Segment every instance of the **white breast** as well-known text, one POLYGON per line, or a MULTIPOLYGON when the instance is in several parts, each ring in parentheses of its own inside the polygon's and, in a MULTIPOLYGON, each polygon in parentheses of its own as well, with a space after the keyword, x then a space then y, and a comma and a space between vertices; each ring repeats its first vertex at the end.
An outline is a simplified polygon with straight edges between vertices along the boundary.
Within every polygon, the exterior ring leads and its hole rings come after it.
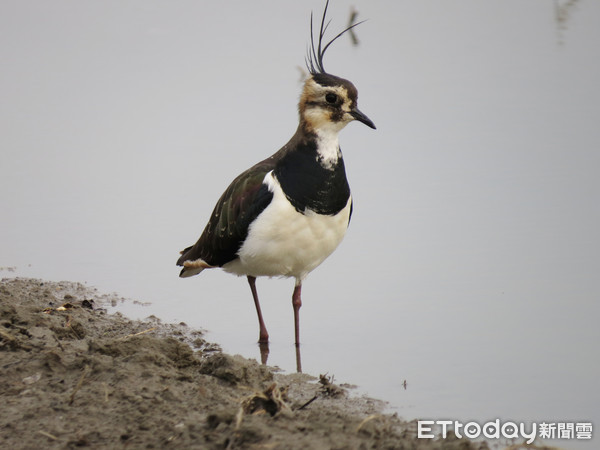
POLYGON ((266 176, 264 182, 273 194, 272 201, 250 226, 248 235, 238 254, 238 258, 224 265, 223 270, 241 275, 294 277, 302 281, 308 274, 319 265, 335 250, 342 240, 347 229, 351 205, 351 197, 344 209, 335 215, 320 215, 310 210, 300 213, 290 204, 273 174, 269 172, 266 176))

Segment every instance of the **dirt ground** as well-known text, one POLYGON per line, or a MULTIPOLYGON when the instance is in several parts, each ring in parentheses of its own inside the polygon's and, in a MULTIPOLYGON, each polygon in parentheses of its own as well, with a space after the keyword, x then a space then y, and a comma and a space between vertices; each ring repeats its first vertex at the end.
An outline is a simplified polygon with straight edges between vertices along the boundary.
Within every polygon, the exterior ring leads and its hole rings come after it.
POLYGON ((345 389, 332 383, 327 376, 315 377, 303 374, 282 374, 255 361, 222 353, 217 345, 206 343, 201 332, 188 329, 184 324, 163 324, 156 317, 134 322, 119 314, 107 314, 104 308, 111 299, 79 283, 13 278, 0 281, 0 448, 13 449, 111 448, 253 449, 485 449, 488 445, 457 439, 433 440, 416 438, 416 422, 403 422, 395 415, 381 413, 384 403, 373 399, 350 397, 345 389))

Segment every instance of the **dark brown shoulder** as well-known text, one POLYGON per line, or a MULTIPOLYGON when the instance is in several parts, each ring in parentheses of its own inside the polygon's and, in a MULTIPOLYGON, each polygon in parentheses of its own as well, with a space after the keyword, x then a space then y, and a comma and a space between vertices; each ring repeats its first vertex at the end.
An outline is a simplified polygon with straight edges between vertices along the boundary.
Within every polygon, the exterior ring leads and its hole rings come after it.
POLYGON ((184 250, 177 263, 182 266, 185 261, 193 261, 201 259, 211 266, 221 266, 235 259, 240 248, 247 236, 250 223, 266 208, 271 201, 273 195, 263 183, 265 177, 275 166, 275 160, 271 157, 258 163, 235 178, 219 199, 203 232, 196 244, 184 250))

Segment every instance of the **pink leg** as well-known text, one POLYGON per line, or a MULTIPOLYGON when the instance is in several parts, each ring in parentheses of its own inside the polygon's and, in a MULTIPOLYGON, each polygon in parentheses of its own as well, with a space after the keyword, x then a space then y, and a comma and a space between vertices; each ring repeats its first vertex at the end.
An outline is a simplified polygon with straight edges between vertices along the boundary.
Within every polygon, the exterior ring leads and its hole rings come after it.
POLYGON ((302 305, 301 296, 301 283, 299 283, 295 286, 292 298, 292 303, 294 311, 295 333, 295 344, 298 348, 300 344, 299 335, 299 310, 302 305))
POLYGON ((247 276, 248 282, 250 286, 252 293, 257 313, 259 324, 260 329, 259 334, 259 343, 268 343, 269 337, 266 327, 264 323, 260 306, 257 292, 255 284, 256 277, 251 276, 247 276))

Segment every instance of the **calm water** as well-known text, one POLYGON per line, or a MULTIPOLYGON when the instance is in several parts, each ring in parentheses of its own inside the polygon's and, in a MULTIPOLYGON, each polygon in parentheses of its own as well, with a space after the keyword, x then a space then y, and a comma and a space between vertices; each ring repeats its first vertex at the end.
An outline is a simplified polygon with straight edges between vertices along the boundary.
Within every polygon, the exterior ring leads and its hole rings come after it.
MULTIPOLYGON (((355 122, 342 131, 341 142, 355 202, 351 226, 342 247, 304 283, 301 316, 302 364, 305 372, 334 374, 337 381, 357 384, 362 392, 386 399, 405 418, 576 422, 589 421, 600 427, 599 276, 600 183, 598 176, 600 141, 600 3, 498 2, 358 2, 359 18, 371 19, 358 29, 359 47, 343 39, 330 48, 324 63, 329 72, 352 79, 360 91, 360 107, 379 126, 376 132, 355 122)), ((121 309, 134 316, 154 315, 204 329, 228 351, 259 359, 258 327, 247 281, 216 271, 181 281, 174 263, 180 250, 197 239, 217 198, 235 175, 282 146, 296 129, 296 106, 311 9, 321 11, 322 2, 240 2, 236 8, 201 3, 41 2, 2 2, 0 53, 5 64, 1 72, 0 267, 17 266, 14 275, 81 281, 105 291, 152 303, 146 307, 124 304, 121 309)), ((259 279, 258 287, 271 340, 269 363, 293 372, 296 364, 293 342, 292 281, 259 279)), ((331 7, 333 31, 345 25, 349 6, 338 0, 331 7)), ((581 442, 569 441, 564 447, 586 448, 581 442)))

